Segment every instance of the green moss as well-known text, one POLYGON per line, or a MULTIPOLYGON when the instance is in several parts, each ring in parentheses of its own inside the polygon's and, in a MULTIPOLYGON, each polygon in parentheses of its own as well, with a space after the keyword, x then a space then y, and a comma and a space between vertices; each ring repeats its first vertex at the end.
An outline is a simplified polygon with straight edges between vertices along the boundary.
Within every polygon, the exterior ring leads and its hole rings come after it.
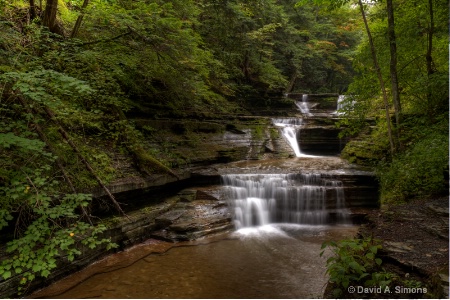
POLYGON ((280 137, 280 133, 279 129, 275 128, 271 128, 270 131, 270 138, 273 139, 278 139, 280 137))
POLYGON ((147 152, 142 146, 135 144, 131 148, 137 162, 139 169, 145 173, 150 174, 157 172, 161 172, 169 174, 174 176, 178 178, 178 176, 168 167, 163 164, 147 152))

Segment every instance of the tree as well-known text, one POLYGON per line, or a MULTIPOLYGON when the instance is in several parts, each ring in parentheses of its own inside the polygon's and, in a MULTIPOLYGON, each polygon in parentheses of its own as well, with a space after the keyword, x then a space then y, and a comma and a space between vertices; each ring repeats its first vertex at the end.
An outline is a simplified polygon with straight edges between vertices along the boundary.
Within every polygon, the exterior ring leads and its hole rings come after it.
POLYGON ((73 29, 72 30, 70 37, 72 38, 76 37, 80 28, 84 15, 84 11, 88 5, 89 4, 89 0, 84 0, 81 8, 81 12, 77 19, 73 29))
POLYGON ((35 1, 33 0, 29 0, 29 8, 30 20, 31 20, 35 19, 36 15, 35 1))
POLYGON ((57 18, 58 4, 58 0, 47 0, 45 8, 42 19, 42 25, 48 27, 51 32, 55 33, 59 33, 61 32, 58 27, 57 18))
POLYGON ((399 133, 401 122, 401 105, 400 98, 398 77, 397 66, 397 48, 395 32, 394 9, 393 5, 392 0, 387 0, 386 3, 387 7, 386 7, 388 18, 388 35, 390 51, 390 67, 391 87, 391 91, 394 105, 396 121, 395 125, 395 129, 397 136, 397 141, 400 141, 399 137, 399 133))
POLYGON ((385 109, 386 115, 386 120, 391 153, 392 156, 395 152, 395 146, 394 137, 392 131, 390 115, 389 110, 389 103, 385 86, 380 66, 377 57, 376 50, 368 23, 366 17, 362 0, 358 0, 358 3, 364 23, 370 46, 371 53, 373 62, 380 86, 382 92, 385 109))

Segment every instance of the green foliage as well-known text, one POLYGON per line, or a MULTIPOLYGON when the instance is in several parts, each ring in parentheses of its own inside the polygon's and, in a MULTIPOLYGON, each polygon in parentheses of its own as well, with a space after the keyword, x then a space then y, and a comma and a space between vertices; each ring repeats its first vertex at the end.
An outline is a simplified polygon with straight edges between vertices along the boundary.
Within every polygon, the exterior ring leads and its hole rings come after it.
MULTIPOLYGON (((86 83, 68 75, 52 70, 41 69, 25 72, 19 71, 0 74, 1 98, 0 113, 0 229, 3 233, 3 242, 7 242, 5 257, 0 266, 0 276, 5 280, 12 277, 20 278, 19 294, 37 277, 48 277, 62 259, 73 261, 75 256, 81 254, 84 246, 92 249, 99 246, 109 248, 117 246, 102 235, 106 228, 102 226, 91 225, 85 222, 86 215, 81 214, 81 209, 87 209, 92 199, 92 195, 69 192, 57 161, 67 162, 69 173, 73 164, 64 160, 68 157, 63 155, 58 157, 49 151, 48 146, 57 151, 72 153, 72 149, 67 149, 67 144, 62 141, 54 126, 60 126, 48 122, 49 116, 43 111, 50 108, 56 116, 52 119, 63 124, 74 124, 69 121, 78 119, 82 125, 82 111, 79 105, 83 98, 94 92, 86 83), (49 140, 41 141, 34 129, 38 124, 49 140)), ((105 154, 91 151, 92 165, 100 169, 108 168, 110 164, 105 158, 105 154)))
POLYGON ((338 297, 342 296, 349 286, 378 286, 385 287, 389 285, 395 275, 387 272, 382 269, 382 260, 378 257, 379 251, 382 247, 379 241, 369 238, 364 239, 355 239, 343 240, 339 242, 326 242, 322 244, 322 252, 319 254, 322 256, 327 248, 331 249, 334 255, 327 259, 327 273, 330 277, 330 281, 334 284, 333 296, 338 297))
POLYGON ((448 162, 449 144, 447 123, 444 121, 439 124, 428 128, 413 126, 413 132, 416 136, 413 141, 409 141, 409 146, 405 151, 399 154, 388 164, 385 163, 380 165, 377 171, 381 187, 381 201, 388 203, 394 203, 403 202, 413 198, 427 196, 444 191, 446 184, 444 174, 448 168, 448 162))
MULTIPOLYGON (((23 285, 39 276, 47 277, 53 269, 57 267, 57 258, 64 257, 69 261, 73 261, 76 255, 81 254, 81 245, 84 245, 92 249, 100 245, 105 244, 107 249, 117 246, 108 239, 102 239, 101 235, 106 228, 103 226, 93 226, 78 220, 78 216, 74 211, 77 207, 82 206, 86 207, 91 199, 91 195, 79 194, 66 195, 58 204, 52 203, 51 198, 45 194, 40 194, 35 196, 27 197, 29 204, 32 200, 35 205, 31 208, 35 218, 27 227, 25 231, 21 237, 8 242, 7 247, 7 252, 11 254, 12 258, 3 260, 0 266, 0 275, 4 280, 17 275, 22 277, 20 283, 23 285)), ((32 194, 34 190, 30 192, 26 188, 21 190, 23 194, 32 194)))
MULTIPOLYGON (((448 6, 442 1, 433 1, 433 8, 429 7, 430 2, 425 0, 403 5, 394 5, 398 76, 401 107, 399 125, 392 119, 394 137, 400 141, 395 156, 387 149, 387 124, 382 112, 385 108, 375 73, 369 43, 365 36, 355 52, 353 65, 357 73, 349 87, 348 94, 352 95, 350 104, 343 111, 338 125, 345 128, 344 134, 354 135, 359 134, 358 139, 349 143, 343 151, 343 156, 353 162, 368 162, 377 168, 377 173, 381 188, 382 201, 391 203, 407 201, 412 198, 420 197, 442 192, 445 185, 444 172, 448 165, 448 54, 447 28, 448 6), (376 119, 377 123, 372 128, 372 133, 367 133, 368 119, 376 119)), ((390 64, 391 60, 387 31, 386 4, 380 0, 365 7, 369 20, 369 25, 382 74, 385 82, 390 80, 390 64)), ((388 98, 391 98, 390 85, 386 84, 388 98)), ((389 111, 393 117, 392 104, 389 102, 389 111)), ((330 4, 329 1, 313 1, 330 4)), ((330 1, 335 3, 343 1, 330 1)))
POLYGON ((53 269, 57 267, 57 260, 62 256, 71 262, 77 255, 81 254, 80 245, 85 245, 91 249, 104 244, 108 249, 117 246, 108 239, 103 238, 102 234, 106 228, 102 226, 93 226, 83 222, 77 211, 80 207, 87 207, 91 200, 91 195, 83 194, 60 194, 59 189, 59 183, 51 173, 53 164, 56 158, 44 149, 45 144, 38 140, 25 137, 26 131, 17 136, 12 132, 0 133, 0 168, 2 172, 2 179, 0 183, 0 229, 11 228, 11 222, 15 220, 15 237, 7 243, 8 258, 2 261, 0 267, 0 276, 5 280, 14 276, 21 276, 19 291, 21 293, 23 286, 33 280, 38 276, 47 277, 53 269))
POLYGON ((336 1, 307 1, 293 1, 291 5, 295 7, 290 16, 294 22, 296 28, 295 35, 289 38, 296 38, 296 42, 293 46, 288 43, 288 47, 295 46, 296 50, 289 47, 289 51, 298 57, 294 57, 295 69, 298 74, 299 78, 294 88, 302 92, 330 92, 341 93, 345 91, 353 79, 354 72, 352 66, 354 51, 361 38, 361 25, 359 21, 358 9, 349 5, 342 5, 332 6, 336 1), (303 49, 296 45, 301 44, 303 49))

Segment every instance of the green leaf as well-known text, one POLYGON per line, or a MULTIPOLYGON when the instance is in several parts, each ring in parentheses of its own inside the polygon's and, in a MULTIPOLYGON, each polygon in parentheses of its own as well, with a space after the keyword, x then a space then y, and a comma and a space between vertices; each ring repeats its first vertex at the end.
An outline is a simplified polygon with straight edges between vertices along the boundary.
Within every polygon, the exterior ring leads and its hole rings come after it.
POLYGON ((370 275, 369 273, 365 273, 361 274, 361 275, 358 280, 359 281, 364 278, 370 275))
POLYGON ((34 266, 33 264, 32 270, 33 272, 37 272, 41 271, 42 267, 41 265, 35 264, 34 266))
POLYGON ((2 274, 1 275, 3 278, 5 280, 11 277, 11 271, 6 271, 2 274))
POLYGON ((48 277, 49 274, 50 276, 50 271, 46 269, 44 269, 43 271, 42 269, 41 276, 42 276, 46 278, 48 277))

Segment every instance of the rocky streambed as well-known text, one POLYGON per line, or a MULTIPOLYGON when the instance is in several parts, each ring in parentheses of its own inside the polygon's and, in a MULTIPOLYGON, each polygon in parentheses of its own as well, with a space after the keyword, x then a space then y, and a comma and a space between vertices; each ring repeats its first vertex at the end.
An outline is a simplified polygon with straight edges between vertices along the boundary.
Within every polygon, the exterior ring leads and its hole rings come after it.
MULTIPOLYGON (((175 245, 182 245, 187 242, 200 241, 206 236, 208 241, 213 237, 232 233, 235 229, 223 186, 220 183, 220 175, 237 172, 244 173, 314 173, 323 167, 323 163, 313 158, 302 159, 298 158, 283 160, 259 161, 244 161, 226 164, 219 164, 206 168, 198 169, 184 185, 188 185, 196 181, 201 184, 178 189, 174 195, 167 196, 159 195, 157 190, 141 191, 137 197, 141 201, 147 204, 141 208, 128 212, 126 217, 111 217, 102 221, 110 228, 104 235, 120 245, 120 249, 126 249, 130 246, 152 239, 175 245), (152 204, 152 199, 161 199, 152 204)), ((356 211, 351 215, 355 223, 359 223, 370 210, 377 207, 377 187, 372 173, 357 168, 336 157, 329 157, 327 164, 330 169, 322 171, 322 176, 328 176, 342 180, 345 188, 346 200, 349 207, 353 207, 356 211)), ((101 249, 92 250, 84 249, 86 253, 69 265, 64 263, 64 258, 61 258, 61 264, 65 266, 54 273, 47 283, 51 282, 76 271, 104 256, 106 252, 101 249)), ((314 248, 316 255, 320 248, 320 243, 316 240, 314 248)))

